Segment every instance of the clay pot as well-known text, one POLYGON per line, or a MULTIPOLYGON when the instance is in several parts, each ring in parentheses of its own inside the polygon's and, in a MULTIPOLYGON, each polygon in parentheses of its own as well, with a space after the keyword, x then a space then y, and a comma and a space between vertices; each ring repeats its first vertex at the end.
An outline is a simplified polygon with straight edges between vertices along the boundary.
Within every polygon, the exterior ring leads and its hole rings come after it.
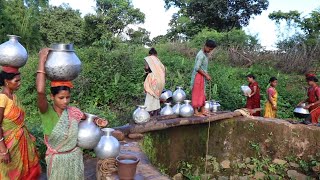
POLYGON ((25 65, 27 61, 28 57, 28 55, 26 50, 19 42, 19 38, 21 37, 14 35, 8 35, 9 39, 9 40, 5 42, 0 45, 0 65, 3 66, 10 66, 19 68, 25 65))
POLYGON ((137 157, 133 155, 125 154, 123 154, 118 156, 117 155, 116 159, 118 166, 118 175, 120 180, 133 180, 135 176, 136 172, 137 164, 139 163, 140 159, 137 157))

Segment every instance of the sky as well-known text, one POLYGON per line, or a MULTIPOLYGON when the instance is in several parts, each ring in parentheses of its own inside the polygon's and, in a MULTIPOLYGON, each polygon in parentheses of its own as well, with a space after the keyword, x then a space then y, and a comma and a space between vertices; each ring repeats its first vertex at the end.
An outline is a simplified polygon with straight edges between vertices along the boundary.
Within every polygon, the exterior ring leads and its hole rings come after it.
MULTIPOLYGON (((268 14, 274 11, 280 10, 286 12, 293 10, 297 10, 305 15, 306 15, 317 8, 320 8, 320 0, 269 0, 269 8, 260 15, 252 17, 248 26, 243 29, 247 32, 252 35, 257 35, 258 38, 261 45, 267 49, 275 49, 275 44, 277 40, 279 27, 276 26, 275 23, 268 18, 268 14)), ((169 10, 165 10, 164 5, 164 0, 131 0, 135 8, 139 8, 145 15, 145 23, 142 25, 137 25, 146 29, 151 33, 150 38, 165 34, 169 28, 168 24, 170 21, 172 14, 179 10, 176 8, 170 8, 169 10)), ((79 9, 83 16, 88 13, 94 13, 95 0, 82 0, 80 4, 78 0, 50 0, 48 4, 58 6, 63 3, 67 3, 74 9, 79 9)), ((283 27, 284 26, 280 26, 282 32, 284 32, 283 27)))

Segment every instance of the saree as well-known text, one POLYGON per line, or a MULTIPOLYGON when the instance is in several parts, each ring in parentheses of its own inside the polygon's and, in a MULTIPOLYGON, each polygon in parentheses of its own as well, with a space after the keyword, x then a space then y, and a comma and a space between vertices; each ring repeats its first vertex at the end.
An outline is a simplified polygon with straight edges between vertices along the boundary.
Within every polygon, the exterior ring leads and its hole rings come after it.
MULTIPOLYGON (((45 135, 45 143, 47 147, 46 158, 45 158, 47 165, 47 176, 48 180, 64 180, 62 179, 71 180, 79 180, 84 179, 84 170, 83 157, 82 150, 77 146, 78 128, 78 124, 84 114, 76 108, 72 107, 69 107, 65 110, 64 110, 59 120, 53 129, 50 135, 45 135)), ((53 110, 52 106, 47 110, 53 110)))
MULTIPOLYGON (((255 85, 257 88, 256 92, 253 96, 249 97, 247 97, 247 99, 246 108, 251 109, 260 108, 260 90, 259 86, 257 82, 256 82, 248 84, 250 85, 249 86, 249 87, 253 93, 255 85)), ((257 112, 252 114, 254 116, 260 116, 260 111, 257 112)))
POLYGON ((148 74, 144 82, 144 89, 147 94, 146 96, 145 105, 147 107, 146 111, 151 111, 156 110, 160 108, 160 102, 159 98, 165 85, 165 68, 164 66, 156 56, 149 56, 145 58, 145 60, 152 72, 148 74))
MULTIPOLYGON (((271 104, 268 99, 267 102, 265 104, 265 110, 264 117, 267 118, 275 118, 276 116, 277 110, 275 110, 272 108, 272 104, 271 104)), ((268 96, 271 95, 272 103, 276 105, 277 105, 277 101, 278 95, 277 90, 271 87, 269 89, 268 87, 267 94, 268 96)))
POLYGON ((205 104, 206 97, 205 96, 205 83, 204 76, 199 73, 197 73, 194 80, 194 84, 192 90, 192 97, 191 101, 192 105, 194 108, 198 108, 204 106, 205 104))
POLYGON ((0 163, 0 180, 34 180, 39 178, 41 171, 41 167, 39 163, 39 157, 34 144, 35 139, 28 131, 24 124, 25 112, 20 106, 15 96, 14 95, 13 100, 9 99, 6 95, 2 94, 0 96, 1 106, 5 107, 5 111, 2 126, 5 144, 8 149, 11 158, 11 162, 7 164, 0 163), (4 106, 2 105, 7 104, 4 106))
MULTIPOLYGON (((308 103, 311 104, 319 100, 320 96, 320 89, 317 85, 317 87, 310 87, 308 90, 308 103)), ((314 105, 309 108, 311 119, 312 124, 317 124, 319 120, 320 116, 320 105, 314 105)))

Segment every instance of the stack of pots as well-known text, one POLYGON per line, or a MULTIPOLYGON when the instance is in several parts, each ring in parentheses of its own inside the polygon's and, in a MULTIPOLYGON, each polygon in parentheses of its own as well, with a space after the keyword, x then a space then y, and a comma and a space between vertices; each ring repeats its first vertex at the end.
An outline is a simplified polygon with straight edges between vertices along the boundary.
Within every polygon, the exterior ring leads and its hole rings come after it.
POLYGON ((9 39, 9 40, 5 42, 0 45, 0 65, 3 66, 8 66, 12 67, 19 68, 23 67, 26 63, 28 58, 28 55, 26 50, 19 42, 19 38, 21 37, 14 35, 8 35, 9 39))
POLYGON ((179 115, 183 117, 189 117, 193 116, 194 113, 193 108, 190 104, 191 101, 190 100, 186 100, 186 93, 184 92, 182 87, 178 86, 174 92, 173 93, 172 97, 173 101, 175 104, 171 109, 170 104, 166 103, 165 107, 161 110, 164 112, 166 112, 166 114, 163 113, 162 115, 170 115, 174 114, 179 115), (185 104, 182 104, 183 103, 185 104))

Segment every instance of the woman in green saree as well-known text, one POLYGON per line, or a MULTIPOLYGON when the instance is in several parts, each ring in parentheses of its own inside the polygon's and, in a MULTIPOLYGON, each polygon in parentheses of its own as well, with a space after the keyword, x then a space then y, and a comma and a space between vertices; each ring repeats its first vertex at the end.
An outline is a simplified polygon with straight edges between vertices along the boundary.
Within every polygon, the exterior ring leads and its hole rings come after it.
MULTIPOLYGON (((39 53, 39 65, 38 67, 36 83, 38 95, 38 107, 40 111, 40 115, 42 122, 45 143, 47 147, 46 157, 47 169, 47 176, 49 180, 79 180, 84 179, 84 170, 82 150, 77 146, 78 124, 81 120, 86 118, 85 114, 78 109, 77 108, 68 106, 70 101, 70 89, 73 87, 71 81, 51 81, 51 100, 53 101, 53 105, 49 105, 46 97, 45 88, 46 79, 44 66, 47 59, 49 48, 44 48, 39 53)), ((97 117, 94 122, 99 126, 103 127, 107 125, 108 121, 97 117)))

